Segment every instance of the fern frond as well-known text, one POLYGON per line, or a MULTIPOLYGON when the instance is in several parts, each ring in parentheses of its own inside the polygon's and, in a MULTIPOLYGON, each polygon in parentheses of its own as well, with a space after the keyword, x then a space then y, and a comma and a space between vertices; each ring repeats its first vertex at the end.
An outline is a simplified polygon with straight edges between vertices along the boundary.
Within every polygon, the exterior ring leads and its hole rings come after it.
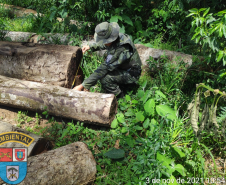
POLYGON ((222 123, 226 118, 226 107, 221 107, 221 111, 222 110, 220 114, 217 118, 217 122, 220 123, 222 123))

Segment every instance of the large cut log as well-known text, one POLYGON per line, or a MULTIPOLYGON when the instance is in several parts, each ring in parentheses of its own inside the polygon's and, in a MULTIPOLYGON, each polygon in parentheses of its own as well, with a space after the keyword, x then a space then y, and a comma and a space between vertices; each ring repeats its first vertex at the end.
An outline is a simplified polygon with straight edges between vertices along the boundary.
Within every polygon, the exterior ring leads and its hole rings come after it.
POLYGON ((15 79, 3 76, 0 76, 0 104, 7 106, 40 112, 44 111, 46 106, 50 114, 78 120, 86 122, 91 122, 102 125, 109 126, 111 122, 114 118, 117 110, 117 101, 114 95, 110 94, 94 93, 71 90, 61 87, 57 86, 15 79))
MULTIPOLYGON (((73 82, 77 69, 82 58, 82 52, 81 48, 75 46, 55 45, 48 45, 29 43, 4 42, 0 42, 0 75, 16 78, 56 85, 65 87, 70 88, 73 82)), ((80 68, 77 75, 82 76, 83 74, 80 68)), ((83 81, 83 79, 80 80, 83 81)))
MULTIPOLYGON (((86 184, 95 180, 96 168, 96 163, 94 158, 90 150, 89 151, 87 145, 81 142, 77 142, 55 149, 39 155, 33 156, 28 158, 27 173, 26 177, 19 185, 82 185, 86 184)), ((0 184, 4 183, 0 179, 0 184)))
POLYGON ((5 122, 4 122, 0 120, 0 145, 2 148, 7 147, 5 148, 20 147, 24 147, 24 144, 23 144, 16 142, 8 142, 6 141, 9 141, 9 134, 5 134, 3 133, 10 132, 15 132, 14 136, 15 140, 21 139, 20 138, 20 133, 25 134, 29 136, 34 139, 34 141, 30 140, 28 139, 30 138, 25 138, 24 141, 25 144, 29 144, 28 149, 28 156, 33 156, 49 150, 52 149, 52 145, 51 142, 44 138, 32 133, 25 130, 12 125, 12 124, 5 122), (6 144, 4 142, 7 142, 6 144), (18 135, 18 139, 17 137, 18 135), (19 134, 16 134, 17 133, 19 134))

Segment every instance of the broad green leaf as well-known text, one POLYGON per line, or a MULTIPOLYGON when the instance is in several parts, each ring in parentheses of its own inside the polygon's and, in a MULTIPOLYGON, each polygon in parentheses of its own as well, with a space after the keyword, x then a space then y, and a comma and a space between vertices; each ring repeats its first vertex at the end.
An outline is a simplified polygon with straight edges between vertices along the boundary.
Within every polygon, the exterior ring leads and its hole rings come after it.
POLYGON ((151 121, 151 125, 157 125, 157 121, 153 118, 151 121))
POLYGON ((55 17, 56 11, 53 11, 50 15, 49 19, 52 23, 53 18, 55 17))
POLYGON ((115 159, 119 159, 124 157, 125 155, 125 151, 121 149, 115 149, 115 148, 105 153, 104 155, 108 157, 108 158, 115 159))
POLYGON ((198 43, 201 37, 202 36, 198 36, 195 41, 197 43, 198 43))
POLYGON ((137 31, 138 31, 142 30, 142 26, 141 21, 137 20, 136 22, 135 20, 135 26, 137 31))
POLYGON ((226 64, 226 54, 223 58, 223 66, 225 66, 226 64))
POLYGON ((118 122, 117 119, 114 119, 111 124, 111 128, 116 128, 118 126, 118 122))
POLYGON ((226 37, 226 25, 223 25, 223 32, 225 39, 226 37))
POLYGON ((141 88, 145 89, 143 88, 145 88, 147 84, 147 80, 145 80, 141 86, 141 88))
POLYGON ((166 97, 161 91, 157 90, 156 89, 155 93, 160 96, 164 98, 164 99, 168 99, 166 97))
POLYGON ((161 116, 162 116, 166 117, 165 116, 169 119, 173 120, 177 118, 176 115, 176 111, 169 107, 170 106, 164 105, 157 105, 156 108, 157 113, 161 116))
POLYGON ((148 127, 150 123, 150 121, 148 117, 144 122, 143 124, 143 128, 146 128, 144 129, 148 128, 148 127))
POLYGON ((186 176, 186 170, 181 164, 177 164, 175 167, 175 170, 179 172, 182 176, 186 176))
POLYGON ((127 133, 128 131, 129 130, 125 127, 124 126, 121 130, 121 133, 127 133))
POLYGON ((199 19, 200 23, 201 24, 206 20, 202 17, 199 19))
POLYGON ((221 37, 223 36, 223 29, 221 25, 218 31, 219 35, 219 37, 221 37))
POLYGON ((131 97, 128 95, 126 95, 125 98, 127 102, 131 101, 131 97))
POLYGON ((205 11, 206 9, 207 8, 203 8, 199 9, 199 12, 205 11))
POLYGON ((125 33, 125 29, 124 25, 121 25, 120 29, 120 33, 125 33))
POLYGON ((124 115, 128 117, 129 116, 133 116, 134 114, 133 108, 132 110, 130 107, 124 115))
POLYGON ((172 174, 169 180, 169 184, 168 182, 167 185, 177 185, 178 183, 177 184, 177 180, 172 174))
POLYGON ((139 111, 137 114, 136 112, 136 116, 137 120, 143 122, 144 120, 143 112, 139 111))
POLYGON ((117 117, 117 118, 120 123, 124 123, 125 121, 124 116, 121 116, 117 117))
POLYGON ((185 17, 189 17, 198 13, 190 13, 190 14, 185 17))
POLYGON ((138 90, 137 97, 140 98, 144 96, 144 91, 142 90, 138 90))
POLYGON ((219 62, 222 58, 224 55, 224 51, 220 50, 217 54, 217 62, 219 62))
POLYGON ((121 16, 115 15, 117 16, 111 16, 110 21, 111 22, 118 22, 118 18, 119 19, 121 20, 121 16))
POLYGON ((150 90, 147 90, 144 95, 141 99, 141 102, 142 100, 144 104, 145 103, 149 97, 151 92, 150 90))
POLYGON ((207 24, 211 23, 217 19, 213 18, 215 17, 209 16, 206 22, 206 24, 207 24))
POLYGON ((137 126, 137 125, 133 127, 135 130, 143 130, 143 127, 137 126))
POLYGON ((101 167, 98 165, 96 165, 96 168, 98 172, 101 171, 101 167))
POLYGON ((189 10, 189 12, 196 13, 198 12, 198 9, 196 8, 192 8, 194 9, 189 10))
POLYGON ((132 26, 133 26, 133 22, 131 20, 128 16, 123 14, 122 16, 121 16, 124 22, 132 26))
POLYGON ((207 9, 206 10, 203 14, 203 17, 205 17, 209 11, 210 9, 210 7, 207 9))
POLYGON ((162 164, 168 168, 171 167, 169 165, 173 163, 174 160, 173 160, 169 158, 164 155, 163 155, 158 152, 157 153, 157 160, 159 160, 159 161, 164 163, 162 164))
POLYGON ((153 118, 152 120, 151 118, 150 128, 150 132, 153 133, 155 129, 156 124, 157 126, 157 121, 153 118))
POLYGON ((226 10, 224 10, 219 12, 218 11, 217 15, 220 16, 224 14, 226 14, 226 10))
POLYGON ((199 18, 197 16, 196 21, 196 26, 199 27, 199 18))
POLYGON ((179 148, 175 146, 176 147, 172 147, 175 152, 182 158, 186 156, 184 152, 182 152, 179 148))
POLYGON ((154 115, 155 102, 154 99, 150 99, 145 103, 144 108, 147 114, 148 112, 148 115, 154 115))
POLYGON ((140 103, 136 100, 132 100, 131 102, 134 104, 140 103))
POLYGON ((132 138, 126 138, 126 142, 129 146, 133 148, 134 146, 135 140, 132 138))

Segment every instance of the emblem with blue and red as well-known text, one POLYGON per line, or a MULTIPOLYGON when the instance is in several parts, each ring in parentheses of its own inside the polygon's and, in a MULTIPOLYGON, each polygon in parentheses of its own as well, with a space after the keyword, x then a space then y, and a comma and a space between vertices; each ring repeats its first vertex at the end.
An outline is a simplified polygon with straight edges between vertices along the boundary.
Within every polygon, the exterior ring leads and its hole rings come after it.
MULTIPOLYGON (((9 184, 17 184, 23 181, 25 178, 27 174, 27 168, 28 148, 26 147, 11 147, 13 148, 0 147, 0 176, 3 181, 9 184)), ((21 133, 15 132, 8 132, 6 133, 0 134, 0 145, 10 142, 15 142, 20 143, 26 146, 29 146, 34 140, 33 138, 27 135, 21 133)))

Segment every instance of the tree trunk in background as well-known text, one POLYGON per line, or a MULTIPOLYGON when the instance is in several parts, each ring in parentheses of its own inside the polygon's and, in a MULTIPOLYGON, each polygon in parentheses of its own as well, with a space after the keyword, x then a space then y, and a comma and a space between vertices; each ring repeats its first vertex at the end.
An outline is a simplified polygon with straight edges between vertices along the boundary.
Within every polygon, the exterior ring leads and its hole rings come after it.
POLYGON ((80 91, 70 90, 62 87, 51 85, 34 82, 26 81, 10 78, 4 76, 0 76, 0 104, 7 106, 40 112, 45 111, 45 106, 50 114, 64 117, 86 122, 92 122, 100 125, 109 126, 116 114, 117 110, 117 101, 114 95, 112 94, 93 93, 80 91))
MULTIPOLYGON (((51 142, 46 139, 25 130, 12 125, 12 124, 6 122, 0 121, 0 134, 2 134, 5 132, 15 132, 22 133, 28 135, 33 138, 34 138, 34 141, 29 145, 28 150, 28 157, 36 155, 49 150, 52 149, 52 145, 51 142)), ((9 143, 1 144, 1 148, 6 147, 6 148, 19 147, 24 147, 24 145, 20 143, 16 142, 7 142, 9 143)))
MULTIPOLYGON (((44 153, 34 156, 28 158, 27 169, 27 174, 24 180, 19 185, 48 185, 46 184, 55 185, 82 185, 86 184, 95 180, 96 168, 96 163, 94 158, 90 150, 89 151, 87 145, 81 142, 76 142, 44 153)), ((0 184, 4 183, 0 178, 0 184)))
MULTIPOLYGON (((9 77, 44 83, 61 86, 68 88, 70 88, 73 82, 78 66, 82 59, 82 52, 81 48, 75 46, 57 45, 46 45, 31 43, 24 43, 4 42, 0 42, 0 75, 8 76, 9 77)), ((81 83, 83 80, 83 74, 81 68, 78 73, 81 83)))

